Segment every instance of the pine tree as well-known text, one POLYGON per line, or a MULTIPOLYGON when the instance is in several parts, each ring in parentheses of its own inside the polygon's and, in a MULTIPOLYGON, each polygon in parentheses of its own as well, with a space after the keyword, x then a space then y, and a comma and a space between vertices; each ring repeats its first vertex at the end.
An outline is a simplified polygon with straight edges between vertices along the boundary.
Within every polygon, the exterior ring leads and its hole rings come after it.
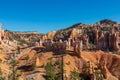
POLYGON ((54 64, 52 63, 52 59, 50 59, 50 63, 49 61, 46 66, 45 65, 47 79, 45 80, 55 80, 55 76, 56 76, 54 69, 54 64))
POLYGON ((17 73, 17 71, 16 67, 18 63, 17 62, 15 59, 12 59, 10 63, 12 73, 11 71, 11 74, 9 76, 10 80, 18 80, 19 76, 21 76, 21 75, 17 73))

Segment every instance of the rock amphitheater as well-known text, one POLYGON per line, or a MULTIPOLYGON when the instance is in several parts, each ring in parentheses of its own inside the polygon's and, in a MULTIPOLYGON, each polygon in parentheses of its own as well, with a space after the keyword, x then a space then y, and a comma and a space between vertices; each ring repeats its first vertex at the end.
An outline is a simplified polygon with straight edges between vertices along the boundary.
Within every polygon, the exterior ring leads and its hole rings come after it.
POLYGON ((69 28, 64 29, 56 31, 53 31, 46 34, 40 35, 33 34, 36 35, 36 39, 32 34, 22 34, 16 33, 18 34, 14 34, 15 39, 13 39, 13 34, 2 30, 2 26, 0 26, 0 39, 1 43, 0 48, 4 48, 1 51, 1 55, 0 59, 5 62, 0 66, 3 71, 3 72, 7 72, 3 70, 7 70, 8 72, 12 72, 9 69, 9 65, 8 63, 9 59, 15 58, 15 59, 18 63, 15 69, 17 69, 17 73, 21 73, 21 75, 18 80, 71 80, 120 80, 120 25, 116 23, 116 24, 97 23, 93 25, 77 24, 69 28), (22 40, 23 41, 24 39, 24 43, 21 45, 20 41, 22 40), (13 56, 7 59, 6 60, 6 56, 7 56, 13 56), (7 69, 3 69, 3 65, 6 65, 6 68, 7 69), (21 40, 16 39, 16 35, 17 35, 17 39, 20 35, 19 39, 21 40), (27 38, 28 35, 32 35, 27 38), (27 44, 25 44, 25 41, 27 41, 27 44))

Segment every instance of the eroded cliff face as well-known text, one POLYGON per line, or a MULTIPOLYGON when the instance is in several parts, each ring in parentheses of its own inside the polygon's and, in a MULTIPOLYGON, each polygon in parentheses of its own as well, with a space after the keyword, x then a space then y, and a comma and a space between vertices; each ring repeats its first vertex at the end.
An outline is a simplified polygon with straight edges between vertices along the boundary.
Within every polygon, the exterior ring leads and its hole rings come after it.
POLYGON ((54 31, 50 32, 42 36, 42 40, 49 39, 53 40, 55 37, 57 31, 54 31))
POLYGON ((119 76, 120 72, 120 64, 119 66, 120 62, 119 63, 120 59, 120 56, 111 54, 112 53, 105 53, 101 51, 97 51, 99 52, 84 52, 82 53, 82 57, 80 60, 79 58, 68 55, 67 54, 64 58, 64 61, 66 73, 67 76, 70 76, 71 73, 74 69, 78 71, 82 71, 83 65, 87 63, 88 62, 90 62, 90 66, 89 66, 91 74, 93 74, 95 70, 93 69, 96 68, 100 69, 103 75, 106 80, 119 80, 120 78, 120 74, 119 76), (70 61, 70 65, 67 65, 67 63, 69 63, 70 61))
POLYGON ((70 38, 75 38, 80 36, 81 34, 82 36, 82 29, 75 29, 75 28, 71 31, 70 38))
POLYGON ((10 75, 11 72, 10 67, 7 62, 6 58, 6 54, 0 50, 0 72, 1 72, 0 76, 2 77, 6 77, 7 78, 6 76, 10 75))
POLYGON ((119 32, 115 32, 113 28, 110 32, 104 32, 96 29, 94 32, 95 37, 95 41, 94 41, 97 49, 100 50, 105 50, 109 49, 110 51, 114 50, 112 51, 118 51, 119 50, 119 46, 120 40, 119 42, 120 37, 119 32))
MULTIPOLYGON (((109 54, 102 54, 100 61, 101 67, 104 66, 106 67, 106 72, 108 70, 109 71, 108 74, 110 72, 111 74, 119 79, 120 79, 120 56, 109 54), (104 59, 104 65, 102 65, 103 61, 104 59)), ((109 76, 110 75, 108 75, 108 76, 109 76)))
MULTIPOLYGON (((75 70, 80 73, 83 71, 84 65, 88 65, 89 70, 90 74, 94 74, 94 72, 96 69, 101 71, 101 72, 103 76, 106 80, 119 80, 120 78, 120 55, 111 54, 113 53, 112 51, 116 51, 120 52, 120 25, 118 24, 109 24, 103 23, 105 24, 86 25, 84 24, 76 25, 74 26, 63 30, 50 32, 46 34, 44 34, 41 38, 41 35, 34 33, 36 34, 22 33, 16 33, 7 31, 3 32, 1 30, 1 36, 0 36, 3 43, 3 44, 0 45, 0 48, 3 48, 3 51, 6 53, 13 53, 10 51, 17 49, 18 46, 23 47, 25 46, 21 45, 20 44, 21 39, 23 44, 24 41, 30 42, 34 42, 37 44, 41 43, 39 44, 42 45, 38 47, 34 46, 30 47, 27 45, 28 47, 26 48, 29 48, 24 50, 26 51, 21 53, 23 54, 20 54, 20 57, 17 57, 17 61, 19 62, 18 67, 34 64, 32 67, 35 67, 35 70, 31 71, 26 71, 24 67, 23 72, 21 69, 21 72, 25 74, 22 74, 28 79, 33 73, 33 75, 31 78, 33 77, 35 73, 33 72, 38 72, 38 74, 42 74, 39 72, 43 72, 44 76, 45 74, 45 68, 46 64, 50 61, 51 58, 53 58, 52 62, 55 63, 61 60, 61 56, 63 56, 63 62, 64 66, 63 68, 65 69, 66 73, 64 73, 68 78, 68 80, 71 75, 71 72, 75 70), (103 52, 103 51, 107 51, 108 52, 103 52)), ((2 67, 4 71, 4 68, 2 64, 1 64, 2 67)), ((42 77, 42 79, 40 78, 42 80, 44 79, 42 77)), ((42 75, 37 75, 40 76, 42 75)))
MULTIPOLYGON (((67 52, 66 55, 63 56, 63 61, 64 67, 63 67, 65 71, 64 76, 65 74, 68 78, 69 79, 71 75, 71 72, 75 70, 78 72, 82 72, 82 71, 84 67, 84 65, 88 64, 89 61, 89 69, 91 74, 93 74, 96 68, 97 69, 101 70, 101 71, 103 75, 106 80, 119 80, 120 78, 120 56, 118 55, 113 54, 109 52, 109 53, 101 51, 82 51, 80 52, 81 56, 82 57, 78 57, 76 54, 76 53, 69 51, 71 52, 67 52)), ((30 52, 26 52, 22 57, 20 57, 18 61, 19 61, 19 66, 21 66, 25 64, 26 62, 25 57, 28 56, 30 57, 27 62, 31 64, 31 63, 36 64, 35 70, 42 71, 44 72, 45 71, 44 67, 40 68, 40 66, 44 65, 45 66, 49 61, 51 57, 53 58, 52 61, 53 63, 57 63, 55 62, 61 59, 61 58, 60 54, 57 55, 59 56, 53 55, 58 53, 56 52, 57 53, 50 52, 52 51, 48 52, 43 52, 39 53, 35 50, 30 50, 30 52)), ((29 73, 26 74, 29 75, 29 73)))
POLYGON ((102 72, 102 73, 106 79, 111 80, 113 80, 113 78, 117 77, 116 78, 115 80, 118 79, 116 80, 120 79, 120 56, 118 55, 117 55, 110 53, 105 53, 101 51, 97 51, 99 52, 94 52, 90 53, 92 52, 85 53, 87 52, 83 53, 83 57, 87 60, 92 62, 94 65, 94 67, 98 67, 102 72), (112 79, 109 79, 111 78, 112 76, 112 79), (96 65, 97 64, 99 65, 96 65))

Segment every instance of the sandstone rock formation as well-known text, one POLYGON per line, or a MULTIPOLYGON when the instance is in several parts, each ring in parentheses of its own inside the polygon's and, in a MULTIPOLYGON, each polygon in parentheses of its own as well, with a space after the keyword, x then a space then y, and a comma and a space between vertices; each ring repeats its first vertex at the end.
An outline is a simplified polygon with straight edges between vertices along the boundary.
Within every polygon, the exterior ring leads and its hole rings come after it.
POLYGON ((98 51, 100 52, 89 52, 91 53, 87 52, 88 53, 84 52, 83 53, 82 55, 83 57, 86 61, 90 61, 93 65, 94 68, 96 68, 100 69, 102 73, 104 78, 106 78, 106 80, 117 80, 120 78, 118 77, 120 73, 119 74, 120 70, 119 67, 120 69, 119 65, 120 66, 118 61, 120 60, 120 56, 111 54, 112 53, 107 54, 109 53, 105 53, 98 51))
POLYGON ((76 38, 80 36, 82 32, 83 31, 79 29, 75 29, 75 28, 71 31, 70 38, 76 38))
POLYGON ((40 67, 40 61, 38 56, 36 59, 36 67, 40 67))
POLYGON ((48 33, 47 34, 42 36, 42 40, 49 39, 53 40, 55 36, 57 31, 53 31, 48 33))
POLYGON ((97 49, 101 50, 105 50, 109 49, 110 51, 115 50, 115 51, 119 50, 119 41, 120 35, 119 37, 118 33, 114 32, 114 31, 112 28, 111 32, 105 32, 107 33, 100 31, 96 30, 95 33, 95 41, 94 41, 97 49))
MULTIPOLYGON (((1 39, 2 43, 0 46, 0 48, 3 48, 3 51, 10 55, 10 56, 15 54, 9 54, 14 52, 11 51, 17 49, 17 46, 19 46, 23 48, 23 50, 21 50, 21 54, 17 55, 16 53, 16 60, 20 63, 16 66, 24 66, 33 64, 37 65, 33 71, 28 71, 22 72, 26 79, 30 79, 33 77, 37 76, 37 77, 42 75, 43 73, 45 76, 45 67, 48 62, 52 59, 52 64, 53 62, 56 70, 55 72, 59 71, 57 70, 58 64, 61 64, 57 61, 61 61, 64 65, 63 67, 65 70, 64 75, 70 80, 71 72, 75 70, 80 75, 87 71, 87 72, 94 77, 91 79, 98 79, 101 74, 103 78, 107 80, 119 80, 120 78, 120 56, 115 54, 112 54, 112 51, 119 51, 120 49, 120 29, 118 24, 107 24, 103 22, 102 23, 91 25, 80 24, 77 25, 63 30, 50 32, 46 34, 40 35, 24 33, 15 33, 7 31, 4 31, 0 30, 0 41, 1 39), (37 46, 34 45, 25 47, 22 45, 20 46, 20 42, 24 43, 24 41, 26 41, 31 44, 33 43, 37 45, 37 46), (94 74, 98 71, 100 74, 98 75, 94 74), (29 59, 25 59, 28 55, 29 59), (57 39, 55 39, 56 37, 57 35, 57 39), (37 74, 34 73, 38 72, 37 73, 37 74), (101 50, 103 51, 98 51, 101 50), (41 75, 36 75, 39 74, 41 75)), ((2 67, 2 69, 4 69, 3 64, 0 64, 2 67)), ((1 54, 0 59, 2 56, 1 54)))

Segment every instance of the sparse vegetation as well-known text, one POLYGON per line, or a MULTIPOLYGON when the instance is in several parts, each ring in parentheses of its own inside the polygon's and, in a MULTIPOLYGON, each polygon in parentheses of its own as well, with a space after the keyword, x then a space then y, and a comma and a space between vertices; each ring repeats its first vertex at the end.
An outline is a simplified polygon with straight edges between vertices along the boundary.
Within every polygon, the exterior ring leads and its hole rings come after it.
MULTIPOLYGON (((42 41, 41 35, 37 34, 30 34, 24 33, 26 34, 17 33, 9 31, 6 31, 8 36, 8 40, 4 41, 6 42, 4 47, 6 47, 8 43, 8 47, 9 49, 5 51, 7 52, 8 50, 8 53, 10 48, 10 54, 12 50, 13 51, 15 52, 11 58, 14 57, 13 59, 9 59, 11 60, 9 64, 10 68, 10 72, 8 76, 5 76, 1 69, 0 70, 0 80, 18 80, 19 76, 21 76, 21 74, 17 71, 20 70, 24 72, 27 74, 35 74, 32 72, 39 73, 43 73, 43 76, 45 73, 45 79, 48 80, 67 80, 67 78, 71 80, 91 80, 91 76, 99 76, 98 80, 103 80, 103 76, 101 72, 103 71, 99 71, 97 69, 95 73, 93 69, 93 73, 91 73, 90 68, 91 70, 91 66, 83 65, 87 63, 85 62, 88 60, 92 62, 93 60, 93 68, 97 66, 98 68, 98 65, 94 65, 97 60, 97 58, 99 63, 101 59, 109 60, 109 59, 114 61, 114 63, 110 63, 110 61, 106 64, 116 68, 118 68, 116 66, 112 66, 112 65, 116 65, 117 62, 115 61, 119 61, 116 55, 115 57, 111 54, 109 58, 107 58, 108 55, 103 56, 105 55, 102 53, 106 53, 120 54, 117 50, 118 48, 117 49, 113 48, 116 44, 114 44, 118 42, 114 41, 113 41, 113 45, 111 39, 114 38, 113 40, 118 40, 117 39, 113 37, 115 37, 117 33, 115 35, 109 34, 109 30, 110 32, 112 30, 114 26, 111 25, 116 24, 116 22, 109 20, 106 19, 99 22, 103 25, 94 24, 96 25, 87 25, 80 23, 74 25, 68 28, 60 30, 58 30, 56 34, 53 38, 53 41, 47 38, 46 41, 45 41, 42 41), (79 51, 77 50, 78 52, 82 54, 81 58, 76 57, 76 55, 78 56, 74 49, 77 47, 79 47, 79 51), (71 37, 72 31, 75 28, 77 36, 77 37, 72 35, 72 39, 71 37), (97 49, 95 48, 100 48, 99 50, 107 51, 105 52, 101 52, 97 54, 91 54, 96 52, 97 53, 97 49), (37 61, 35 59, 37 57, 39 57, 40 63, 39 61, 38 68, 35 64, 35 61, 37 65, 37 61), (15 56, 16 56, 20 57, 18 56, 23 57, 18 59, 18 62, 20 62, 19 67, 17 61, 15 60, 15 56), (15 47, 11 45, 12 41, 16 43, 15 48, 17 48, 16 50, 12 49, 15 47), (19 53, 23 50, 22 54, 23 53, 26 53, 25 55, 17 55, 17 51, 19 53), (44 47, 41 47, 40 44, 40 39, 43 45, 46 42, 46 46, 42 46, 44 47), (24 48, 26 50, 26 48, 29 48, 30 51, 27 52, 27 51, 24 52, 24 48), (96 50, 88 53, 90 53, 88 56, 87 51, 92 50, 96 50), (35 44, 39 44, 37 47, 37 49, 35 45, 35 44), (46 64, 44 60, 46 60, 47 63, 46 64), (82 29, 80 30, 76 31, 78 30, 76 29, 82 29), (47 44, 47 40, 50 40, 48 42, 47 44), (74 44, 76 43, 80 45, 78 45, 74 44), (69 47, 71 49, 68 49, 68 45, 69 47), (84 52, 87 54, 83 54, 81 53, 84 53, 84 52), (28 54, 29 54, 29 56, 25 56, 28 54), (64 70, 64 66, 65 68, 67 70, 64 70), (42 48, 42 50, 41 51, 40 47, 42 48), (60 44, 58 44, 59 42, 60 40, 60 44), (81 50, 81 46, 82 44, 82 48, 81 50), (82 42, 81 43, 81 44, 78 43, 82 42), (40 52, 41 54, 41 55, 39 54, 40 52), (97 30, 99 31, 94 31, 97 30), (103 43, 104 45, 101 44, 103 43), (67 49, 66 47, 67 44, 67 49), (106 47, 101 47, 104 46, 106 47), (116 50, 111 50, 114 49, 116 50), (49 55, 50 52, 50 57, 49 55), (10 43, 9 41, 10 39, 10 43), (24 63, 25 61, 25 65, 24 63), (65 65, 64 63, 65 61, 65 65), (45 72, 44 70, 45 68, 45 72)), ((115 25, 115 29, 117 31, 119 31, 119 27, 116 27, 118 25, 115 25)), ((5 62, 4 60, 3 62, 1 57, 0 62, 1 64, 5 62)), ((0 51, 4 50, 4 48, 0 48, 0 51)), ((75 33, 74 31, 73 34, 75 33)), ((119 46, 120 48, 120 43, 119 46)))
POLYGON ((4 76, 2 71, 0 67, 0 80, 6 80, 5 76, 4 76))
POLYGON ((22 75, 17 72, 17 68, 16 68, 18 63, 17 63, 15 59, 12 59, 10 63, 11 66, 10 66, 12 73, 11 71, 10 77, 9 75, 10 80, 18 80, 18 78, 22 75))
POLYGON ((57 61, 54 63, 52 62, 52 58, 50 58, 50 63, 49 61, 45 67, 46 73, 46 80, 63 80, 64 79, 63 72, 64 74, 63 65, 63 61, 62 60, 58 61, 57 61))
POLYGON ((95 50, 96 49, 96 45, 95 45, 92 43, 90 43, 90 48, 91 50, 95 50))
POLYGON ((10 67, 11 73, 7 76, 3 73, 1 67, 0 70, 0 80, 18 80, 18 78, 22 75, 18 73, 16 68, 17 62, 15 60, 11 60, 10 65, 10 67))
POLYGON ((107 19, 103 19, 105 20, 101 20, 100 23, 101 24, 116 24, 117 22, 107 19))
POLYGON ((26 63, 26 65, 29 59, 29 56, 27 56, 25 57, 26 63))
POLYGON ((31 66, 31 70, 34 70, 35 68, 35 64, 32 64, 31 66))
POLYGON ((98 77, 98 80, 103 80, 104 79, 102 74, 100 70, 96 70, 94 74, 96 74, 94 75, 98 77))
POLYGON ((75 70, 71 72, 71 79, 69 80, 84 80, 80 77, 80 73, 79 73, 74 69, 75 70))
POLYGON ((46 71, 46 80, 55 80, 56 74, 55 75, 54 64, 52 62, 51 58, 50 61, 50 63, 49 61, 45 67, 46 71))

